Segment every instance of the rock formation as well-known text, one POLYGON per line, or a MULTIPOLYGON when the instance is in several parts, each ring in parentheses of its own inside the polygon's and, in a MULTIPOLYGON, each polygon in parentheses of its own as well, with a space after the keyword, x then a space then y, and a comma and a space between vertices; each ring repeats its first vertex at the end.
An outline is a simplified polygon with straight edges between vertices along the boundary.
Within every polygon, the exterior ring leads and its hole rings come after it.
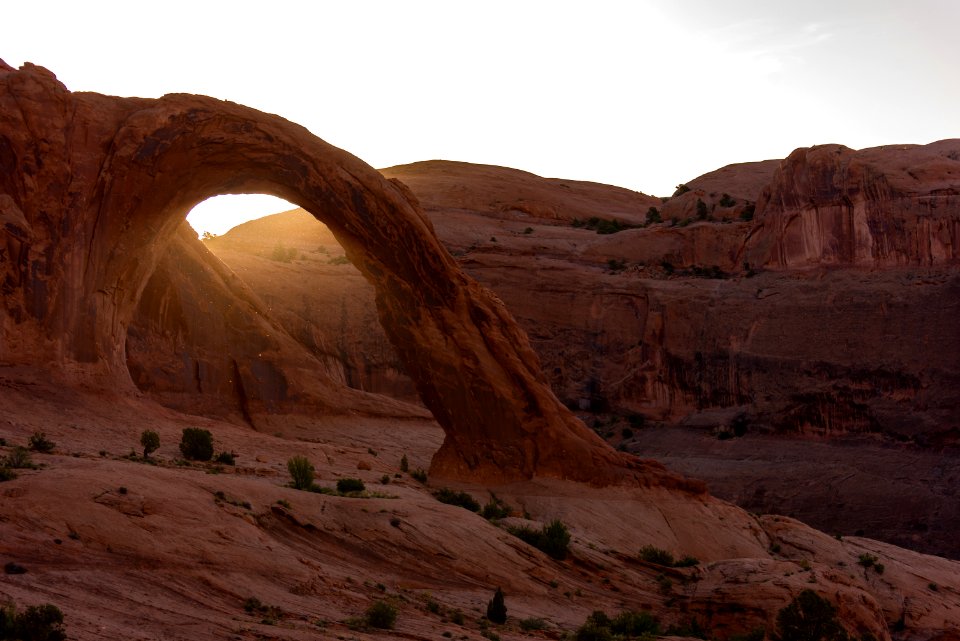
MULTIPOLYGON (((609 448, 559 403, 545 382, 535 353, 500 301, 463 273, 441 245, 409 190, 288 121, 235 104, 189 95, 169 95, 157 100, 116 98, 68 91, 48 70, 28 64, 18 71, 0 67, 0 188, 6 249, 0 269, 5 276, 0 361, 48 366, 65 380, 132 389, 124 350, 128 327, 150 277, 187 212, 197 203, 216 194, 261 192, 275 195, 302 206, 328 225, 350 259, 376 288, 378 316, 424 401, 449 434, 432 467, 440 475, 494 479, 522 478, 543 474, 604 483, 632 477, 632 459, 609 448)), ((338 387, 318 370, 314 376, 331 390, 324 402, 335 407, 338 387)), ((248 375, 282 384, 278 374, 252 369, 248 375)), ((341 412, 353 405, 350 396, 341 398, 341 412)))
MULTIPOLYGON (((413 187, 443 241, 470 274, 494 290, 529 335, 556 394, 617 445, 628 418, 688 426, 714 438, 683 439, 683 452, 652 432, 637 430, 623 445, 649 456, 665 456, 673 468, 709 481, 711 489, 758 512, 785 511, 835 533, 858 532, 935 554, 960 555, 953 533, 960 520, 951 497, 953 472, 949 461, 931 464, 942 473, 930 478, 920 470, 889 475, 889 448, 901 448, 901 460, 937 459, 937 449, 957 443, 954 415, 960 403, 960 339, 955 320, 960 310, 960 275, 952 264, 884 266, 833 265, 781 267, 762 262, 752 254, 770 228, 771 206, 756 203, 767 186, 782 183, 779 160, 733 165, 688 182, 689 191, 665 201, 600 185, 545 179, 510 169, 433 161, 383 170, 413 187), (862 465, 836 462, 820 471, 806 470, 804 448, 783 441, 771 447, 766 465, 713 453, 716 435, 731 435, 734 423, 751 433, 820 439, 857 438, 862 465), (653 205, 665 222, 604 235, 571 223, 594 217, 639 224, 653 205), (706 203, 708 219, 696 220, 696 200, 706 203), (740 218, 751 204, 757 208, 753 222, 740 218), (772 465, 778 470, 777 482, 767 478, 772 465), (566 208, 564 194, 574 194, 566 208)), ((352 336, 340 354, 344 362, 365 363, 384 372, 382 386, 370 375, 355 385, 387 393, 402 389, 399 358, 384 351, 385 338, 371 327, 361 291, 345 286, 334 296, 318 289, 308 307, 294 282, 276 291, 268 264, 273 235, 263 231, 278 222, 254 221, 207 244, 272 305, 273 312, 303 324, 297 335, 352 336)), ((871 158, 875 173, 924 177, 900 202, 918 201, 949 182, 960 143, 946 141, 901 152, 899 148, 845 152, 855 158, 871 158)), ((311 281, 334 278, 330 268, 314 260, 300 260, 296 268, 311 281)), ((312 241, 302 241, 302 250, 339 251, 332 239, 315 230, 312 241)), ((939 212, 952 200, 935 201, 939 212)))

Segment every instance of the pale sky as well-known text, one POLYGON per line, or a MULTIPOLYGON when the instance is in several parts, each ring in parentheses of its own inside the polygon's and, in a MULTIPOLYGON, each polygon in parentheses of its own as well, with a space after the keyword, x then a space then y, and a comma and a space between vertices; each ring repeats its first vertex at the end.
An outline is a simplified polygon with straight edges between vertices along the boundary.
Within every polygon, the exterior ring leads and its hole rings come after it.
MULTIPOLYGON (((148 98, 176 92, 200 93, 241 103, 299 122, 320 137, 378 168, 436 158, 516 167, 541 175, 614 184, 655 195, 669 195, 677 184, 730 163, 786 157, 794 148, 833 142, 859 148, 895 143, 924 143, 960 136, 960 36, 960 0, 730 0, 538 1, 374 0, 129 2, 32 0, 5 3, 0 13, 0 57, 15 68, 27 60, 51 69, 69 89, 148 98)), ((259 216, 288 208, 286 203, 235 197, 193 226, 220 234, 234 224, 221 210, 259 216)))

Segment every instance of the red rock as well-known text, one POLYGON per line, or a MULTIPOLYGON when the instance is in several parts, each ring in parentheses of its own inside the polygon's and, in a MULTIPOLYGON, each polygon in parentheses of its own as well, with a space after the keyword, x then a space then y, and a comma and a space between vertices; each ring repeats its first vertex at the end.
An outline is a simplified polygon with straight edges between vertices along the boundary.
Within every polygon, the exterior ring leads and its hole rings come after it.
MULTIPOLYGON (((352 261, 376 289, 378 315, 427 406, 449 435, 434 459, 431 470, 438 476, 500 480, 544 474, 600 483, 636 479, 633 458, 610 449, 557 401, 542 375, 536 354, 501 302, 486 289, 465 275, 438 242, 429 221, 408 189, 288 121, 235 104, 198 96, 170 95, 156 100, 115 98, 90 93, 72 94, 47 70, 27 65, 19 71, 0 70, 0 192, 8 196, 5 219, 25 219, 30 228, 5 230, 6 245, 18 250, 4 255, 2 270, 6 275, 1 359, 6 362, 51 367, 62 380, 132 390, 124 351, 127 332, 145 287, 187 212, 204 198, 223 193, 265 192, 299 203, 328 225, 352 261)), ((283 386, 277 372, 260 373, 254 359, 250 371, 238 376, 258 378, 257 388, 283 386)), ((311 373, 331 408, 341 387, 319 371, 311 373)), ((356 394, 344 394, 340 408, 346 412, 356 394)), ((264 400, 284 395, 271 390, 264 400)))

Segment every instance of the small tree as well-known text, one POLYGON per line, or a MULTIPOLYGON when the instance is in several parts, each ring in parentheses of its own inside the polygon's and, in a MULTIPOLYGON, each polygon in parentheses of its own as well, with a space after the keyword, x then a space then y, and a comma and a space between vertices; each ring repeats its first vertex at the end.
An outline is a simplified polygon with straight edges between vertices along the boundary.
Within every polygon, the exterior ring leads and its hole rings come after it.
POLYGON ((648 210, 646 217, 646 222, 649 224, 658 223, 662 223, 662 218, 660 213, 656 207, 651 206, 648 210))
POLYGON ((143 454, 144 458, 148 458, 150 454, 159 448, 160 444, 159 434, 156 431, 146 430, 142 432, 140 439, 140 443, 143 447, 143 454))
POLYGON ((504 595, 500 587, 498 587, 492 599, 488 603, 486 613, 487 619, 494 623, 501 624, 505 624, 507 617, 507 611, 504 600, 504 595))
POLYGON ((186 459, 202 461, 208 461, 212 458, 214 449, 213 448, 212 435, 210 431, 199 428, 184 428, 179 446, 180 451, 186 459))
POLYGON ((314 476, 314 468, 307 458, 302 456, 295 456, 288 460, 287 467, 292 479, 292 484, 295 489, 302 490, 308 490, 313 486, 314 476))
POLYGON ((405 453, 400 460, 400 471, 405 473, 409 471, 409 462, 405 453))

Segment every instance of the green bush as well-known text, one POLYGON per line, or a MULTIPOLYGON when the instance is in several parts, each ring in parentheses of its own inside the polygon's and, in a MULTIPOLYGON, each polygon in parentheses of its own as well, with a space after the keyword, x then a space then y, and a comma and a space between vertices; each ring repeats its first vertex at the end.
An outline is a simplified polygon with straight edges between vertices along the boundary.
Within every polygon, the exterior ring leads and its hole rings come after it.
POLYGON ((418 468, 410 473, 411 477, 421 483, 425 484, 427 481, 427 473, 422 468, 418 468))
POLYGON ((44 604, 37 606, 29 606, 22 613, 17 613, 16 608, 12 605, 0 608, 0 640, 39 641, 63 641, 67 638, 63 625, 63 614, 56 606, 49 604, 44 604))
POLYGON ((647 562, 667 567, 673 567, 675 562, 673 555, 669 552, 651 545, 646 545, 641 548, 639 555, 641 559, 647 562))
POLYGON ((708 216, 708 210, 707 206, 705 202, 698 198, 696 202, 696 214, 698 220, 706 220, 708 216))
POLYGON ((184 428, 179 446, 179 448, 184 457, 189 460, 208 461, 213 457, 213 449, 212 434, 207 430, 199 428, 184 428))
POLYGON ((5 459, 4 466, 13 469, 33 469, 37 466, 33 464, 28 450, 20 445, 13 448, 5 459))
POLYGON ((365 489, 365 485, 361 479, 353 478, 342 478, 337 481, 336 485, 338 493, 345 494, 356 492, 363 492, 365 489))
POLYGON ((847 641, 848 635, 837 619, 835 606, 811 590, 803 590, 789 605, 779 611, 777 618, 778 634, 773 638, 777 641, 847 641))
POLYGON ((690 191, 690 188, 685 184, 678 184, 675 191, 672 197, 676 197, 681 195, 690 191))
POLYGON ((216 462, 221 464, 234 466, 235 464, 236 453, 223 451, 219 453, 214 460, 216 462))
POLYGON ((377 600, 368 608, 365 614, 364 619, 368 626, 380 629, 393 629, 395 624, 398 612, 396 607, 385 601, 381 600, 377 600))
POLYGON ((486 613, 487 619, 494 623, 501 624, 505 624, 507 617, 507 608, 506 610, 504 595, 500 587, 498 587, 493 597, 488 603, 486 613))
POLYGON ((296 456, 291 458, 287 462, 287 468, 292 480, 292 485, 295 489, 302 490, 308 490, 313 486, 314 476, 314 468, 307 458, 302 456, 296 456))
POLYGON ((519 624, 521 629, 525 631, 533 631, 546 629, 547 625, 545 620, 541 618, 528 618, 520 620, 519 624))
POLYGON ((153 452, 159 448, 160 444, 160 438, 157 432, 149 430, 146 430, 142 432, 140 439, 140 443, 143 448, 143 455, 145 459, 153 452))
POLYGON ((570 534, 564 523, 558 520, 553 520, 539 531, 534 530, 526 526, 521 526, 508 528, 508 532, 540 550, 557 560, 565 559, 569 550, 570 534))
POLYGON ((755 213, 755 204, 749 204, 742 210, 739 216, 741 220, 749 222, 752 221, 755 213))
POLYGON ((727 208, 732 207, 736 205, 736 200, 732 198, 729 194, 723 193, 721 198, 719 202, 719 206, 727 208))
POLYGON ((404 454, 400 461, 400 468, 401 472, 407 473, 409 470, 409 463, 406 455, 404 454))
POLYGON ((49 453, 54 449, 55 443, 47 439, 44 433, 38 431, 35 432, 29 437, 28 442, 29 449, 35 451, 43 453, 49 453))
POLYGON ((482 507, 481 515, 488 520, 493 520, 507 518, 511 512, 511 508, 501 500, 494 496, 493 496, 487 504, 482 507))
POLYGON ((648 210, 646 217, 646 224, 662 223, 662 218, 660 213, 656 207, 651 206, 648 210))
POLYGON ((10 481, 17 478, 17 474, 13 470, 9 468, 4 466, 0 466, 0 482, 10 481))
POLYGON ((482 506, 469 494, 465 492, 459 492, 446 488, 442 488, 431 493, 437 500, 443 503, 458 506, 473 512, 478 512, 482 506))
POLYGON ((647 634, 655 636, 660 634, 659 619, 649 612, 645 611, 624 611, 617 615, 610 623, 609 627, 612 632, 626 637, 638 637, 647 634))

